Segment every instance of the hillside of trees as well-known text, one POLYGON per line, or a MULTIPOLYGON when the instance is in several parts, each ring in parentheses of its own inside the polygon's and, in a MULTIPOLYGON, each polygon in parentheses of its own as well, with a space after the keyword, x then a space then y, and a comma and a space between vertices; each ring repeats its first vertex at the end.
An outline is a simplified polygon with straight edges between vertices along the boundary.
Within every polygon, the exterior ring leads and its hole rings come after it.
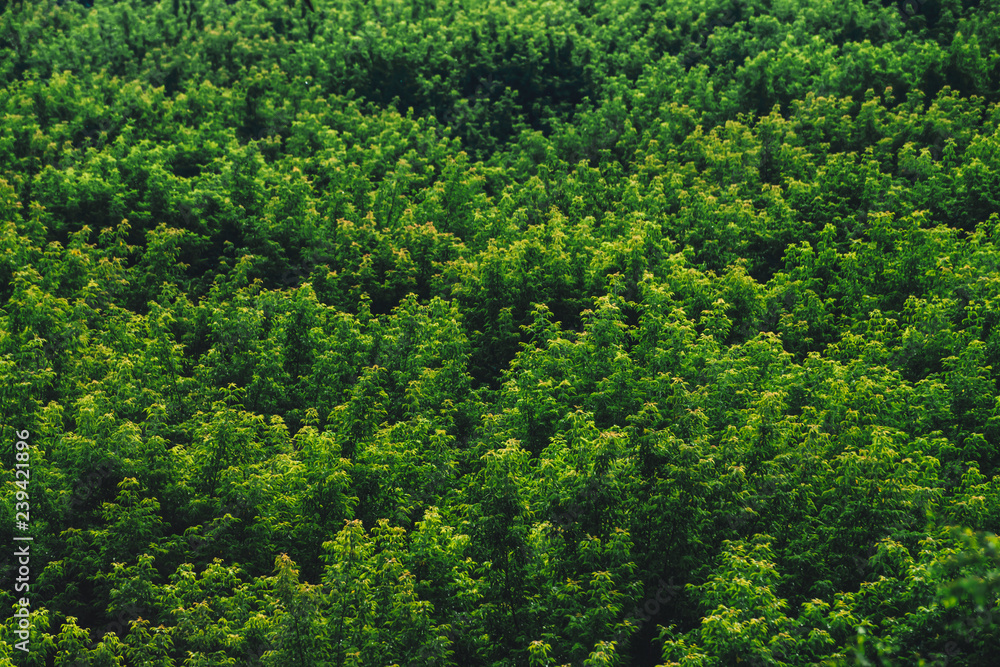
POLYGON ((1000 0, 0 0, 0 544, 0 666, 127 667, 603 667, 994 666, 1000 653, 1000 106, 1000 0), (22 537, 31 536, 29 591, 15 589, 22 537))

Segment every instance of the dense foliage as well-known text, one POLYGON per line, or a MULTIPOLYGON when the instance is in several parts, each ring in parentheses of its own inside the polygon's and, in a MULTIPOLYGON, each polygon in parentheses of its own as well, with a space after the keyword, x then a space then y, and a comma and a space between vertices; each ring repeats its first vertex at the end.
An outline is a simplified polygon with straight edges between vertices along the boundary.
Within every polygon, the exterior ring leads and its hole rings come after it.
POLYGON ((1000 642, 1000 399, 1000 135, 1000 2, 996 0, 576 0, 100 0, 0 2, 0 394, 3 455, 0 663, 21 665, 530 666, 994 665, 1000 642), (16 650, 15 620, 15 432, 31 432, 31 653, 16 650))

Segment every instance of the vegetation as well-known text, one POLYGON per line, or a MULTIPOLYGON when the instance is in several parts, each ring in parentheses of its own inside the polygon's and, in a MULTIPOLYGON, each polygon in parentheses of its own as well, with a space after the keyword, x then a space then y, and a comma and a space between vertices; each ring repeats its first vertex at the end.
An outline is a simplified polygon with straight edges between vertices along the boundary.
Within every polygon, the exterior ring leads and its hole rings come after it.
MULTIPOLYGON (((16 432, 30 431, 31 652, 19 651, 14 583, 0 589, 2 665, 579 666, 993 665, 1000 645, 1000 217, 1000 2, 996 0, 575 0, 37 0, 0 2, 0 404, 3 450, 0 542, 16 543, 16 432)), ((19 566, 10 546, 0 564, 8 583, 19 566)))

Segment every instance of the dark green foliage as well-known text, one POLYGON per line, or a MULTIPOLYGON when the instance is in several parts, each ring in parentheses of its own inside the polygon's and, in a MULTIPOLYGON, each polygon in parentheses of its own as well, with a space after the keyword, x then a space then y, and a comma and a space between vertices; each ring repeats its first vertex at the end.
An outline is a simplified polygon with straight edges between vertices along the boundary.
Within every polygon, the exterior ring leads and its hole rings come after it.
MULTIPOLYGON (((43 0, 0 3, 0 406, 4 490, 0 539, 12 546, 20 497, 30 496, 32 653, 17 650, 14 585, 1 590, 0 665, 422 665, 471 666, 992 665, 1000 648, 1000 375, 1000 3, 984 2, 505 0, 43 0), (31 484, 18 485, 16 431, 30 431, 31 484)), ((9 554, 0 564, 6 583, 19 566, 9 554)))

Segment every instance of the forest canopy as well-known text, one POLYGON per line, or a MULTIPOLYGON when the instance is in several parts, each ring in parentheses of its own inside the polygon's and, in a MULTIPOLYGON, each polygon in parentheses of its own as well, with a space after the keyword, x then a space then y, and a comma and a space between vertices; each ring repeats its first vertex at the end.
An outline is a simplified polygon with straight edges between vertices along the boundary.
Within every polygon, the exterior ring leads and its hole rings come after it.
POLYGON ((1000 200, 1000 0, 28 0, 0 0, 0 420, 3 450, 0 666, 699 667, 833 665, 994 666, 1000 647, 1000 375, 1000 200))

